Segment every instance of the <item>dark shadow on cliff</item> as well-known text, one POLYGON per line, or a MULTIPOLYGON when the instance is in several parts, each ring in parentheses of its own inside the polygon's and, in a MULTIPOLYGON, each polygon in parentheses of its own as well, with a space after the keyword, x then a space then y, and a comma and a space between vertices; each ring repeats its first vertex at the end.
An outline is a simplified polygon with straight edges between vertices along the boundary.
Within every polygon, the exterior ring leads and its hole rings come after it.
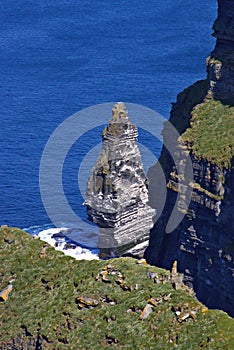
MULTIPOLYGON (((161 256, 165 254, 163 247, 165 247, 165 243, 168 239, 168 235, 165 234, 165 229, 176 201, 176 195, 166 187, 169 177, 174 165, 172 157, 165 146, 163 146, 162 152, 156 165, 150 168, 148 173, 149 187, 149 201, 150 205, 157 210, 162 207, 162 199, 165 203, 165 204, 160 216, 161 217, 156 216, 155 224, 150 233, 150 242, 145 254, 146 259, 151 263, 155 264, 159 264, 161 260, 161 256)), ((191 111, 197 104, 202 103, 207 93, 209 85, 208 80, 202 80, 197 82, 179 94, 177 98, 177 102, 173 104, 170 119, 170 123, 175 126, 179 134, 181 134, 190 126, 191 111)), ((176 151, 177 143, 177 138, 173 140, 171 139, 171 135, 167 135, 164 127, 163 134, 163 139, 170 138, 167 142, 174 145, 174 151, 176 151)), ((176 235, 172 232, 169 237, 175 236, 176 235)), ((169 269, 172 266, 168 266, 169 269)))
MULTIPOLYGON (((154 166, 150 168, 147 175, 149 183, 149 204, 158 211, 155 219, 156 225, 161 223, 158 221, 159 217, 169 217, 174 205, 168 207, 168 190, 166 186, 171 172, 174 165, 173 157, 164 144, 158 162, 154 166), (159 210, 162 206, 162 202, 164 206, 164 210, 159 210)), ((172 108, 169 121, 177 130, 180 136, 190 126, 191 112, 196 105, 202 103, 206 97, 209 86, 209 81, 206 79, 197 82, 187 88, 177 96, 177 102, 172 104, 172 108)), ((174 133, 168 132, 167 121, 162 132, 163 139, 165 145, 170 144, 173 152, 176 152, 178 143, 176 134, 174 133)), ((151 235, 152 237, 155 231, 153 228, 151 235)))

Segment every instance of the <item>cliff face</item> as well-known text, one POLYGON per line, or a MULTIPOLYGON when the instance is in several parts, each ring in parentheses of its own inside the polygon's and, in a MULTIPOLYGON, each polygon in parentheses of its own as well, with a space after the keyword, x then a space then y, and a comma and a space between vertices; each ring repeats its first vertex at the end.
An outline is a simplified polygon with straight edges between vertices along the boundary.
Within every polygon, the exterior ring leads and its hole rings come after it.
MULTIPOLYGON (((177 101, 173 106, 171 113, 170 121, 178 130, 181 135, 180 140, 174 140, 175 145, 174 162, 164 147, 159 160, 165 174, 167 186, 167 197, 165 206, 161 216, 155 224, 150 237, 150 243, 145 255, 149 263, 168 268, 174 260, 178 261, 178 270, 184 273, 186 283, 194 288, 198 298, 204 302, 210 307, 223 309, 234 316, 234 302, 233 298, 234 280, 234 196, 233 142, 234 118, 233 98, 234 94, 234 59, 233 55, 234 41, 234 12, 233 1, 219 1, 218 19, 214 23, 214 34, 217 38, 216 47, 207 61, 207 79, 195 84, 178 95, 177 101), (178 165, 185 156, 185 148, 192 161, 193 177, 187 186, 181 186, 178 177, 178 165), (166 233, 166 227, 175 204, 177 211, 184 214, 183 221, 170 233, 166 233), (186 197, 191 190, 192 194, 190 205, 186 209, 186 197)), ((158 165, 149 172, 149 191, 151 188, 151 183, 155 183, 155 177, 158 165)), ((168 137, 164 129, 164 141, 168 137)), ((150 190, 150 198, 155 195, 150 190)), ((156 186, 161 187, 160 183, 156 186)))
POLYGON ((216 99, 220 99, 229 102, 233 104, 234 102, 234 9, 234 5, 232 0, 219 0, 218 3, 219 4, 218 11, 218 17, 213 26, 214 31, 213 35, 217 38, 216 43, 215 49, 207 59, 207 69, 210 82, 209 96, 212 96, 216 99))
POLYGON ((147 181, 142 164, 140 152, 137 145, 138 130, 136 126, 131 123, 127 115, 126 106, 122 103, 117 103, 112 110, 113 114, 108 126, 104 129, 102 137, 102 148, 97 161, 93 169, 88 182, 85 203, 90 220, 94 222, 98 225, 100 230, 99 237, 99 246, 101 253, 109 255, 112 253, 119 255, 125 253, 132 247, 141 243, 140 250, 144 249, 148 242, 150 228, 153 226, 152 217, 155 211, 147 204, 148 196, 147 181))

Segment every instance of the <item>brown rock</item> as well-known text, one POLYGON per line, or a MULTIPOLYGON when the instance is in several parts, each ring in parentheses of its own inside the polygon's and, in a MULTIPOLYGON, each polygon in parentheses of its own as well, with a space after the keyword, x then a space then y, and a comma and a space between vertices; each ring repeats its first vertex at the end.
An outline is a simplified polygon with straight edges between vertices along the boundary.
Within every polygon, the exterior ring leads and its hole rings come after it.
POLYGON ((152 312, 152 310, 153 306, 149 304, 147 304, 141 313, 139 317, 140 320, 146 319, 152 312))
POLYGON ((13 288, 12 284, 10 284, 0 292, 0 301, 1 301, 5 302, 8 298, 10 292, 11 292, 13 288))

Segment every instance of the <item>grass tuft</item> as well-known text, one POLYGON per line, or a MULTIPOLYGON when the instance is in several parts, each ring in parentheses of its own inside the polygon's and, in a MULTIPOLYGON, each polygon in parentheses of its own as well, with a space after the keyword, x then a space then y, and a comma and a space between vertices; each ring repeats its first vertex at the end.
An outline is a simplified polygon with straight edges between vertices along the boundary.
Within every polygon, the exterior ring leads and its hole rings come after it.
POLYGON ((232 106, 222 104, 222 102, 213 100, 210 100, 199 105, 193 110, 189 128, 182 134, 182 140, 188 143, 196 156, 204 158, 216 164, 221 168, 231 168, 234 154, 234 139, 233 135, 234 125, 234 107, 232 106))

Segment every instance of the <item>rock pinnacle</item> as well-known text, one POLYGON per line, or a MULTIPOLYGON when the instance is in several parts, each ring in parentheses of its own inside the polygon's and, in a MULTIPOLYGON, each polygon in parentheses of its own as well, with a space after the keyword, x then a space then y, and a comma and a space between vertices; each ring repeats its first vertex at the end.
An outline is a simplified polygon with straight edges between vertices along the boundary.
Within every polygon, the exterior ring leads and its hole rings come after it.
POLYGON ((120 255, 127 252, 137 245, 141 244, 139 249, 143 252, 148 242, 150 228, 153 226, 152 218, 155 211, 148 205, 148 198, 147 179, 144 171, 140 153, 137 143, 138 131, 136 126, 130 121, 126 107, 124 103, 119 102, 114 105, 112 112, 112 117, 102 134, 102 148, 87 184, 86 199, 84 203, 87 207, 87 211, 89 219, 97 224, 100 230, 99 239, 99 248, 108 255, 120 255))

